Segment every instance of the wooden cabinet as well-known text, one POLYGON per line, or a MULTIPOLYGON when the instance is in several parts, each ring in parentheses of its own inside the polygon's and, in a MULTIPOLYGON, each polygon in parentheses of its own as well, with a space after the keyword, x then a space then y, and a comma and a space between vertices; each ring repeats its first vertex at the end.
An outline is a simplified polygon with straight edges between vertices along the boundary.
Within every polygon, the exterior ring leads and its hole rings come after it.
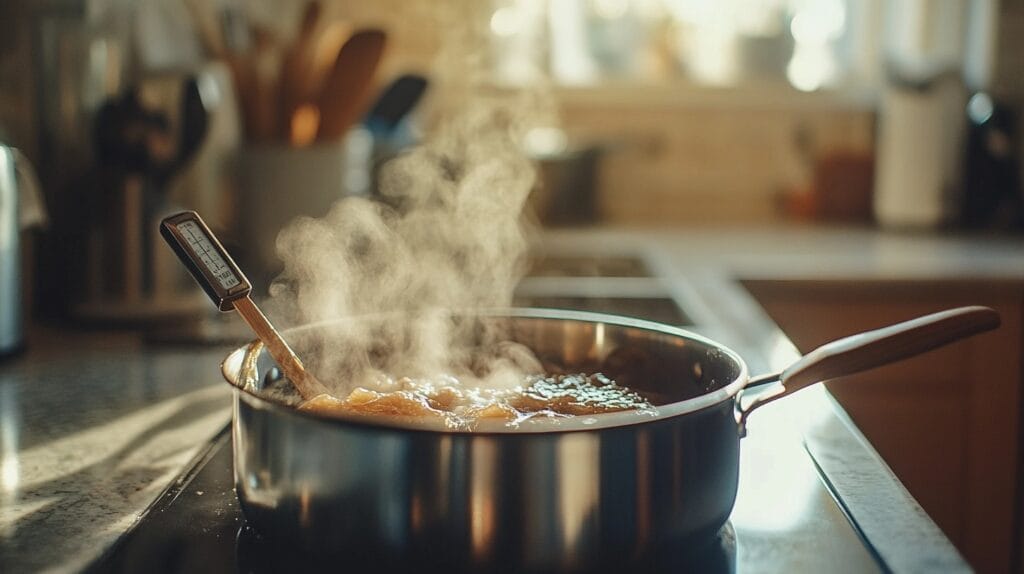
POLYGON ((802 353, 838 337, 947 308, 977 303, 997 309, 1003 319, 1001 328, 913 359, 834 382, 827 385, 873 445, 975 569, 984 573, 1024 572, 1022 561, 1024 502, 1022 462, 1022 311, 1024 305, 1024 283, 992 281, 770 281, 745 281, 747 287, 802 353))

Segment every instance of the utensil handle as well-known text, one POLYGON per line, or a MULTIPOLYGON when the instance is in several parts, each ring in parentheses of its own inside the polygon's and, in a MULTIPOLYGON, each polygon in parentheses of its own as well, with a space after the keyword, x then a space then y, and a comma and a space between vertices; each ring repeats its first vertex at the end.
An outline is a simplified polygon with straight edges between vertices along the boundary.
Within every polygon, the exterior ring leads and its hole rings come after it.
POLYGON ((972 306, 958 308, 931 314, 879 329, 846 337, 821 346, 800 359, 782 373, 781 381, 791 392, 841 376, 848 375, 917 355, 972 335, 999 327, 1000 319, 998 313, 988 307, 972 306))
POLYGON ((275 361, 281 368, 284 374, 293 384, 305 401, 327 392, 326 388, 309 373, 292 349, 273 326, 255 303, 246 296, 234 301, 234 308, 266 346, 268 351, 275 361))
POLYGON ((748 403, 738 402, 739 419, 742 426, 750 412, 763 405, 817 383, 856 373, 911 357, 970 336, 997 328, 1000 324, 1000 316, 992 309, 980 306, 968 306, 935 313, 875 330, 849 336, 826 344, 805 355, 777 376, 781 386, 774 392, 769 392, 753 397, 748 403))

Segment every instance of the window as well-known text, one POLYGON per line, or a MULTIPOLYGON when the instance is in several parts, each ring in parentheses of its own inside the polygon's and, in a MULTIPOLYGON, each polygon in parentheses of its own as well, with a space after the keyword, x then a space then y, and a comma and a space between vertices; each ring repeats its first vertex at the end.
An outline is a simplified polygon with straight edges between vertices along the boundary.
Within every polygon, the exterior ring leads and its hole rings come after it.
POLYGON ((559 85, 593 86, 617 82, 664 83, 678 82, 715 86, 738 86, 752 83, 785 82, 800 90, 809 91, 870 81, 875 50, 867 38, 872 17, 867 0, 496 0, 489 23, 496 81, 507 84, 525 83, 543 74, 559 85))

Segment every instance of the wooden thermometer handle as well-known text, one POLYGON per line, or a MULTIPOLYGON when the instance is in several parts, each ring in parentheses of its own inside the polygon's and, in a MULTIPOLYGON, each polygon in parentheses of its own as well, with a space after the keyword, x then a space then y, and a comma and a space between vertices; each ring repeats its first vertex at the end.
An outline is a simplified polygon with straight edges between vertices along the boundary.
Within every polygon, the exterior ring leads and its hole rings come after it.
POLYGON ((301 361, 290 347, 249 296, 234 301, 234 308, 250 327, 264 344, 270 354, 289 380, 293 383, 303 398, 307 400, 327 392, 326 388, 313 376, 307 371, 301 361))

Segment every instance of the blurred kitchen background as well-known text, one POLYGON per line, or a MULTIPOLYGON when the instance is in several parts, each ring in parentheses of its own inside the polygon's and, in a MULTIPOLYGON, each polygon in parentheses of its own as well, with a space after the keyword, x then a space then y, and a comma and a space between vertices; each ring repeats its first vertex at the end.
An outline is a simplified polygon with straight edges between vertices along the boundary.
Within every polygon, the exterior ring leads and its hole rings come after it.
MULTIPOLYGON (((1024 230, 1022 118, 1024 109, 1024 2, 1008 0, 507 0, 278 2, 270 0, 5 0, 0 6, 0 187, 17 189, 21 208, 0 202, 0 295, 8 321, 22 309, 25 323, 70 324, 80 327, 145 326, 154 339, 218 338, 217 332, 182 333, 181 320, 213 314, 210 305, 156 235, 155 221, 176 210, 197 209, 249 272, 261 295, 275 272, 274 236, 293 216, 322 216, 336 199, 350 194, 374 195, 379 163, 415 144, 452 100, 449 49, 474 56, 477 88, 500 98, 527 89, 555 113, 541 113, 523 140, 523 151, 536 159, 542 176, 531 200, 532 216, 546 229, 856 229, 915 236, 1015 236, 1024 230)), ((763 281, 747 285, 802 351, 835 336, 904 317, 925 292, 928 302, 1005 304, 1017 329, 1022 301, 1015 283, 887 287, 864 280, 857 291, 844 284, 792 285, 763 281)), ((937 522, 962 550, 973 545, 966 507, 943 504, 962 483, 934 485, 927 474, 959 461, 931 464, 972 426, 962 417, 916 459, 898 460, 908 434, 872 433, 872 428, 899 428, 869 395, 847 396, 843 403, 937 522)), ((1019 328, 1004 345, 1018 368, 1021 350, 1019 328)), ((999 463, 1016 470, 1021 461, 1010 458, 999 463)))
POLYGON ((295 214, 321 215, 340 194, 372 194, 376 163, 416 141, 446 89, 437 69, 444 31, 472 25, 465 49, 481 57, 492 90, 541 89, 559 113, 530 130, 523 147, 538 160, 544 176, 532 204, 544 224, 666 227, 816 222, 944 232, 966 228, 1013 232, 1022 228, 1020 108, 1024 100, 1024 9, 1019 2, 988 0, 729 0, 534 0, 479 2, 323 2, 310 9, 301 2, 164 0, 33 1, 4 2, 0 54, 0 140, 20 150, 37 171, 50 221, 46 230, 27 235, 35 313, 55 317, 132 317, 140 300, 156 297, 171 315, 189 306, 169 277, 181 274, 137 221, 174 208, 198 209, 230 242, 245 243, 243 259, 272 259, 273 230, 295 214), (370 27, 386 31, 386 44, 355 111, 336 110, 334 131, 318 129, 317 91, 325 88, 337 52, 354 30, 370 27), (393 99, 372 119, 370 105, 393 82, 393 99))

